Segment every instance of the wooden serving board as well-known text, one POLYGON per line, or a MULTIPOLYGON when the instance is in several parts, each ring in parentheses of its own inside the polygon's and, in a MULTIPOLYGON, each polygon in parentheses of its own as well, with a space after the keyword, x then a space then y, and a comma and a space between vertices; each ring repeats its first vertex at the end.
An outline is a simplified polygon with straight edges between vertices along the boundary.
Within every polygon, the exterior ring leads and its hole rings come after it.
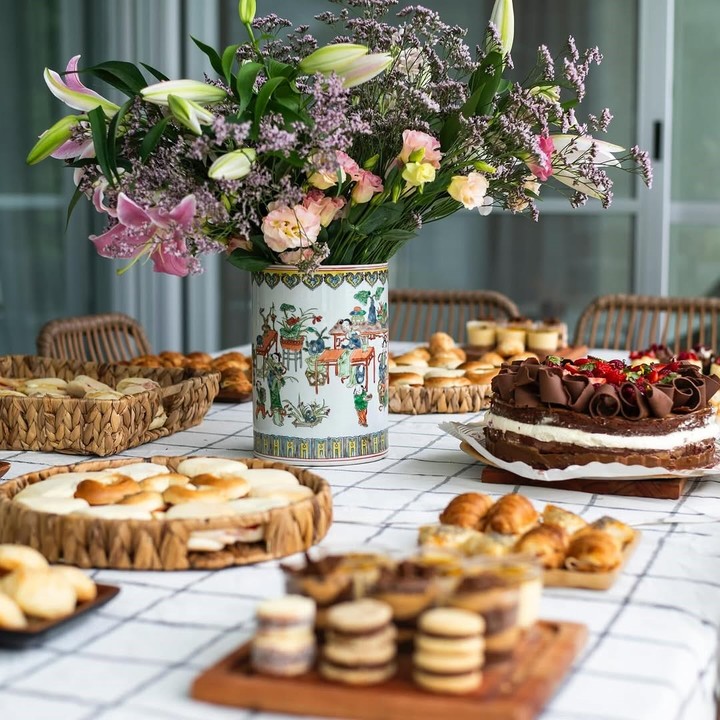
POLYGON ((398 672, 391 680, 378 685, 359 687, 329 682, 313 671, 297 678, 272 677, 254 673, 249 664, 250 643, 245 644, 198 677, 193 684, 190 695, 199 700, 257 710, 300 715, 352 718, 360 720, 434 720, 451 717, 456 720, 531 720, 538 715, 559 686, 586 641, 588 628, 580 624, 540 620, 520 643, 511 661, 485 668, 481 687, 472 693, 457 696, 436 694, 424 690, 413 684, 410 652, 403 652, 398 659, 398 672))
POLYGON ((640 541, 642 533, 636 529, 633 540, 624 546, 622 563, 612 571, 595 573, 561 569, 552 569, 543 571, 543 583, 545 587, 562 587, 595 590, 606 590, 612 587, 624 568, 640 541))
POLYGON ((644 497, 660 499, 679 499, 683 494, 688 478, 668 477, 661 477, 642 479, 621 479, 617 480, 582 478, 551 482, 523 478, 506 470, 489 465, 488 460, 478 453, 469 443, 461 441, 460 449, 486 466, 482 471, 481 480, 485 483, 534 486, 598 494, 644 497))

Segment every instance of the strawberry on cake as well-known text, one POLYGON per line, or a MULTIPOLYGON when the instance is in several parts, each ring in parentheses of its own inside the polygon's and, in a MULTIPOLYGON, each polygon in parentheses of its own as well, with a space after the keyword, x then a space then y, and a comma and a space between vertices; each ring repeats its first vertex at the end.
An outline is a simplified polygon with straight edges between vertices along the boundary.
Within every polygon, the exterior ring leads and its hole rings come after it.
POLYGON ((492 382, 493 396, 484 431, 487 450, 502 460, 523 462, 540 469, 562 468, 594 462, 608 462, 674 469, 688 469, 709 466, 714 462, 716 436, 719 429, 710 400, 720 388, 720 379, 702 374, 696 366, 680 361, 629 366, 620 360, 606 361, 591 357, 572 361, 549 356, 543 363, 531 360, 504 365, 492 382))

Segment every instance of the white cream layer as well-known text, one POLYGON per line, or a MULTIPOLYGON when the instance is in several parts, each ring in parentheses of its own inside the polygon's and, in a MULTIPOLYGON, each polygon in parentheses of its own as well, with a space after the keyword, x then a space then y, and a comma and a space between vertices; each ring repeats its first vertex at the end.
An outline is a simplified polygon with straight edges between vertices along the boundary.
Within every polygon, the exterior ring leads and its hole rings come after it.
POLYGON ((706 425, 688 430, 680 430, 663 435, 642 435, 624 436, 590 432, 547 424, 532 424, 519 422, 487 412, 486 425, 499 431, 515 433, 522 436, 527 436, 542 442, 555 442, 576 445, 581 447, 596 448, 646 450, 670 450, 683 445, 699 442, 717 437, 720 427, 710 415, 706 421, 706 425))

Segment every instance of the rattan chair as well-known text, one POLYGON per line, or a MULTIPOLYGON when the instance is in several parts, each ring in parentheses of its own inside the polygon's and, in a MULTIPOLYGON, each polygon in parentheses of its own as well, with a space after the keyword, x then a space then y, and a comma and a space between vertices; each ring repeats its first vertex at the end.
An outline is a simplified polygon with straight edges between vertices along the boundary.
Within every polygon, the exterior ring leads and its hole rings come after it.
POLYGON ((597 297, 587 306, 581 315, 576 328, 574 345, 623 350, 641 350, 655 343, 666 345, 675 353, 700 344, 718 349, 718 324, 720 320, 720 298, 698 297, 663 297, 616 294, 597 297))
POLYGON ((505 319, 519 316, 520 312, 516 305, 503 294, 492 291, 474 290, 466 291, 398 289, 389 292, 389 316, 390 326, 389 331, 391 340, 425 342, 433 332, 440 331, 448 332, 459 344, 464 344, 466 337, 465 323, 469 320, 484 318, 505 319))
POLYGON ((48 322, 40 331, 37 338, 38 355, 62 359, 69 359, 96 362, 112 362, 125 361, 137 356, 151 353, 151 349, 145 333, 141 325, 131 317, 118 313, 62 318, 48 322))

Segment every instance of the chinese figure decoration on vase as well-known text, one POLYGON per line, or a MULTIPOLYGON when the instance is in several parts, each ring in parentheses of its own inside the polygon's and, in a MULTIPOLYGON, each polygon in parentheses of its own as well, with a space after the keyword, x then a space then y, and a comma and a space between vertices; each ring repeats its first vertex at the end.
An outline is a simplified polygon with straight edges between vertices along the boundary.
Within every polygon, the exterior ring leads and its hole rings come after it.
POLYGON ((84 194, 108 219, 107 231, 90 239, 104 257, 151 261, 155 271, 183 276, 201 271, 200 255, 222 251, 231 264, 253 273, 253 320, 255 448, 259 454, 311 463, 380 457, 387 449, 387 262, 423 226, 466 207, 486 216, 495 206, 537 218, 539 201, 551 189, 566 193, 573 207, 595 197, 606 207, 612 200, 611 167, 637 172, 649 186, 652 176, 647 154, 634 146, 629 151, 598 139, 613 117, 607 109, 580 120, 576 115, 590 67, 602 59, 597 47, 580 53, 571 37, 560 60, 541 45, 537 65, 522 84, 506 80, 514 32, 513 0, 497 0, 483 42, 473 51, 464 43, 465 30, 445 24, 437 14, 420 6, 396 7, 394 0, 332 0, 344 8, 319 14, 316 19, 336 29, 339 41, 319 48, 305 25, 297 28, 273 14, 256 18, 255 0, 239 0, 239 14, 248 39, 219 52, 196 39, 217 74, 216 80, 172 80, 153 67, 113 61, 79 69, 79 55, 71 59, 64 74, 47 69, 44 78, 52 94, 76 110, 42 134, 27 158, 33 164, 53 155, 75 169, 76 192, 70 207, 84 194), (81 74, 107 81, 129 98, 118 105, 82 84, 81 74))

